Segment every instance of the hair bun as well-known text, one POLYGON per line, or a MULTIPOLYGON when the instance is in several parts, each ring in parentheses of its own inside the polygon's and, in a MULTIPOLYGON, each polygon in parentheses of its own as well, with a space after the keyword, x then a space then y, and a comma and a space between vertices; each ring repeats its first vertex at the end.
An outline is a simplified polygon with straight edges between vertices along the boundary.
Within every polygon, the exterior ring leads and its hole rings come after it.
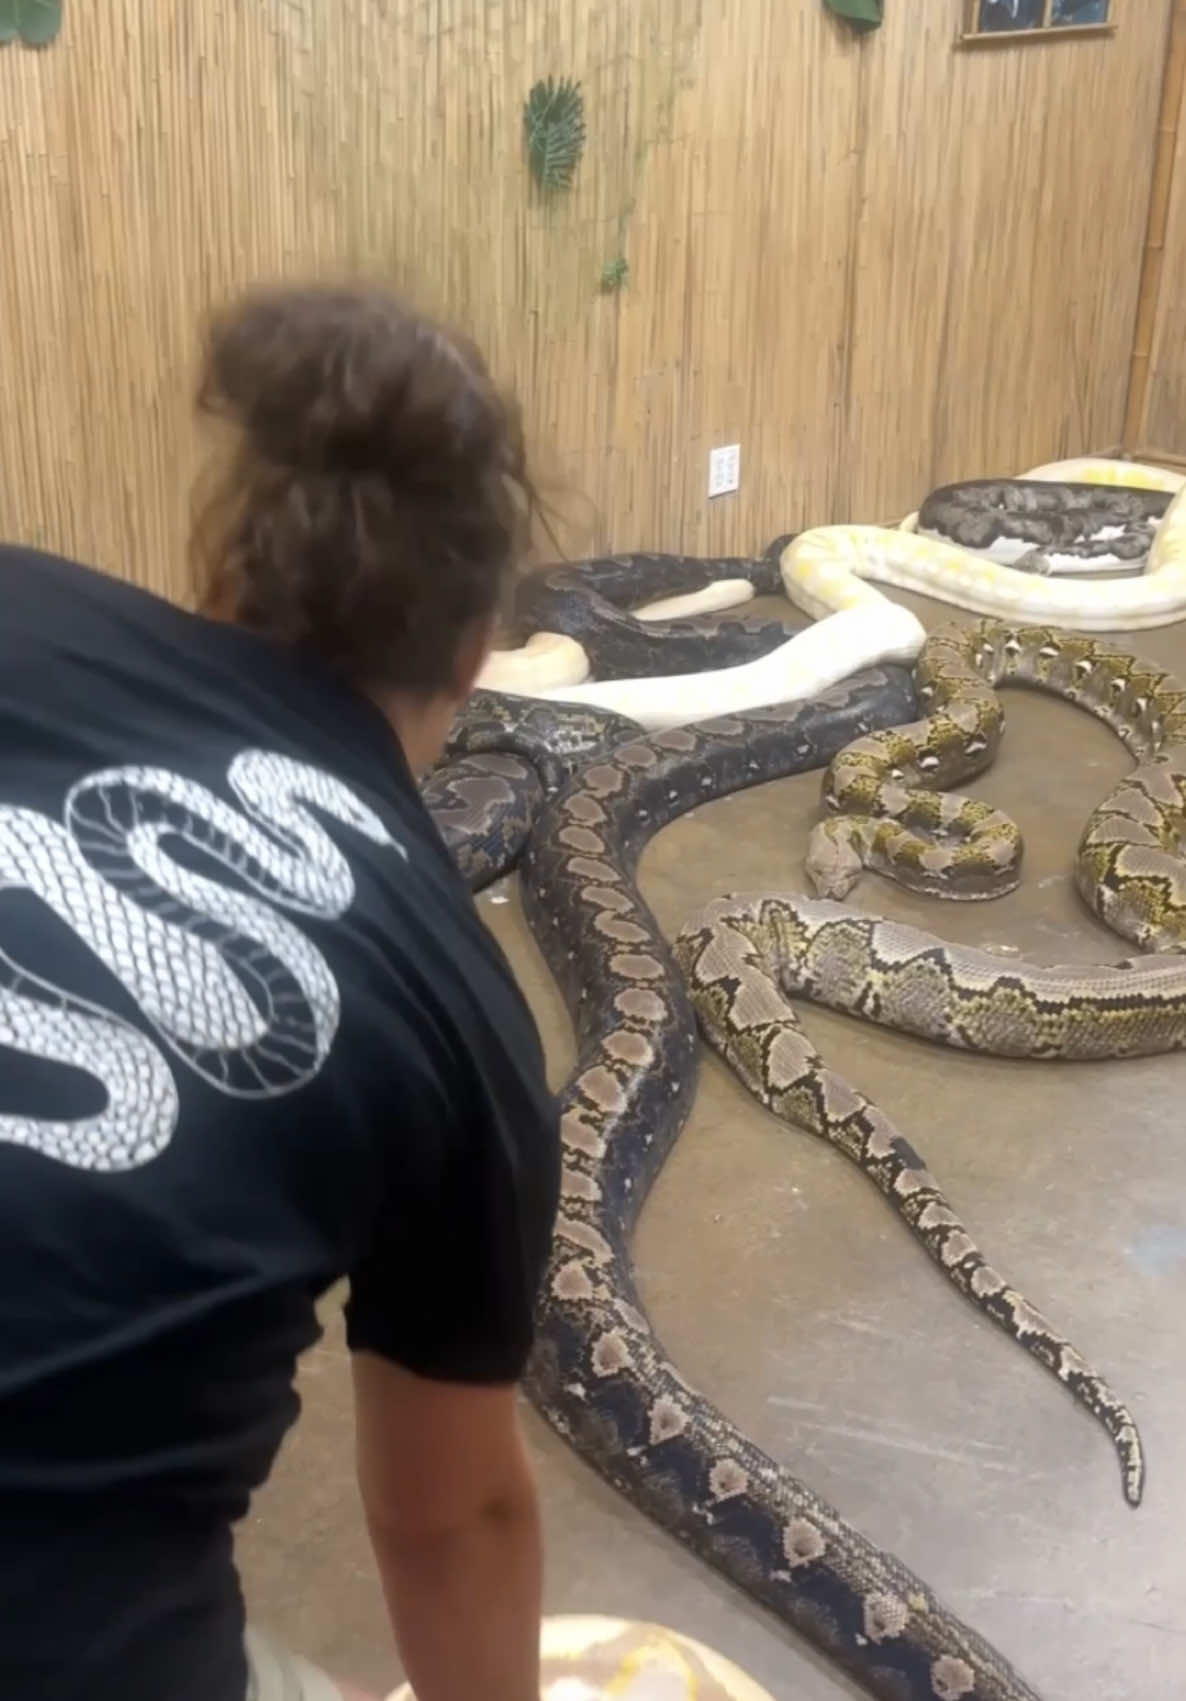
POLYGON ((249 296, 212 322, 201 404, 238 424, 259 454, 301 472, 331 474, 380 473, 389 478, 434 483, 464 462, 487 472, 505 437, 506 408, 475 349, 379 290, 278 288, 249 296))

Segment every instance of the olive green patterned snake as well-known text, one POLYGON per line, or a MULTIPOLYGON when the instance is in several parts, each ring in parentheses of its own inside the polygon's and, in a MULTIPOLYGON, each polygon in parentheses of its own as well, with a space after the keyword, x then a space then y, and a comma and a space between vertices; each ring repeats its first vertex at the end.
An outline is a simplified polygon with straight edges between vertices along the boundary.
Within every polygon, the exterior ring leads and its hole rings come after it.
POLYGON ((790 1001, 800 996, 955 1047, 1010 1057, 1084 1060, 1155 1054, 1186 1047, 1186 870, 1179 847, 1186 824, 1186 688, 1171 676, 1108 644, 1050 630, 986 621, 932 636, 918 660, 916 683, 924 720, 864 736, 842 750, 824 775, 824 802, 835 813, 814 829, 808 852, 807 871, 821 898, 766 896, 717 900, 686 925, 675 947, 703 1032, 768 1109, 839 1147, 880 1187, 951 1281, 1057 1376, 1107 1429, 1119 1455, 1126 1499, 1139 1503, 1145 1466, 1132 1414, 1068 1341, 989 1266, 908 1141, 879 1110, 828 1067, 803 1036, 790 1001), (1112 966, 1005 964, 988 952, 945 943, 916 928, 871 917, 831 900, 846 895, 867 866, 916 890, 956 898, 988 897, 1013 888, 1019 879, 1021 836, 1009 817, 972 798, 938 791, 986 768, 1000 743, 1004 717, 994 686, 1023 683, 1062 696, 1101 719, 1118 734, 1139 765, 1090 815, 1075 859, 1078 890, 1103 921, 1151 955, 1112 966))

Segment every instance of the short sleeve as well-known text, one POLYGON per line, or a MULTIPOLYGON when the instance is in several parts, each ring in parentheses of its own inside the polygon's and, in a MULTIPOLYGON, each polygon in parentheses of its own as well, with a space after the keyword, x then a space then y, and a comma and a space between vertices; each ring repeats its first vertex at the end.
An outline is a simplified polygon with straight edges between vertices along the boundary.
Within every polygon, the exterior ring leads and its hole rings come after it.
POLYGON ((387 1024, 387 1082, 375 1136, 383 1153, 371 1230, 351 1273, 346 1315, 348 1342, 429 1378, 479 1384, 506 1384, 520 1379, 530 1350, 537 1297, 552 1235, 559 1185, 558 1106, 547 1085, 543 1054, 533 1018, 493 942, 476 973, 454 973, 401 1022, 398 1044, 387 1024))

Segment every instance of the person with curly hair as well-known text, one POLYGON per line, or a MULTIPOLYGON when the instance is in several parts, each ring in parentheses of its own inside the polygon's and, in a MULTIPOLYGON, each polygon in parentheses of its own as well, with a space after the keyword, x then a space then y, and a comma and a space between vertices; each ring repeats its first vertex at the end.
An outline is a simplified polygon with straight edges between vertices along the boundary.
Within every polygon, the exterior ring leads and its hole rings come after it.
POLYGON ((198 400, 225 428, 225 451, 202 489, 193 537, 195 611, 53 555, 0 548, 0 1507, 0 1695, 19 1701, 360 1701, 353 1690, 246 1627, 231 1537, 297 1414, 294 1366, 319 1333, 315 1302, 345 1277, 361 1495, 398 1647, 419 1701, 538 1701, 541 1552, 536 1492, 515 1411, 559 1189, 557 1115, 532 1015, 422 804, 416 778, 433 763, 487 653, 504 583, 524 549, 534 501, 517 408, 497 391, 474 347, 376 288, 280 288, 251 295, 213 320, 198 400))

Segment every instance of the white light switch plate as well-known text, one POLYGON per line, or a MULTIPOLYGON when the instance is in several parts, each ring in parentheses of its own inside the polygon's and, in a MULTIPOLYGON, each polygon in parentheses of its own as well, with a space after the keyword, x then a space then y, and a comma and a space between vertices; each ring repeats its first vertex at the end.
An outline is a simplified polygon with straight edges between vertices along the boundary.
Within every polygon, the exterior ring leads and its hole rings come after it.
POLYGON ((739 488, 740 472, 740 444, 732 444, 715 448, 710 451, 709 464, 708 497, 712 498, 735 491, 739 488))

